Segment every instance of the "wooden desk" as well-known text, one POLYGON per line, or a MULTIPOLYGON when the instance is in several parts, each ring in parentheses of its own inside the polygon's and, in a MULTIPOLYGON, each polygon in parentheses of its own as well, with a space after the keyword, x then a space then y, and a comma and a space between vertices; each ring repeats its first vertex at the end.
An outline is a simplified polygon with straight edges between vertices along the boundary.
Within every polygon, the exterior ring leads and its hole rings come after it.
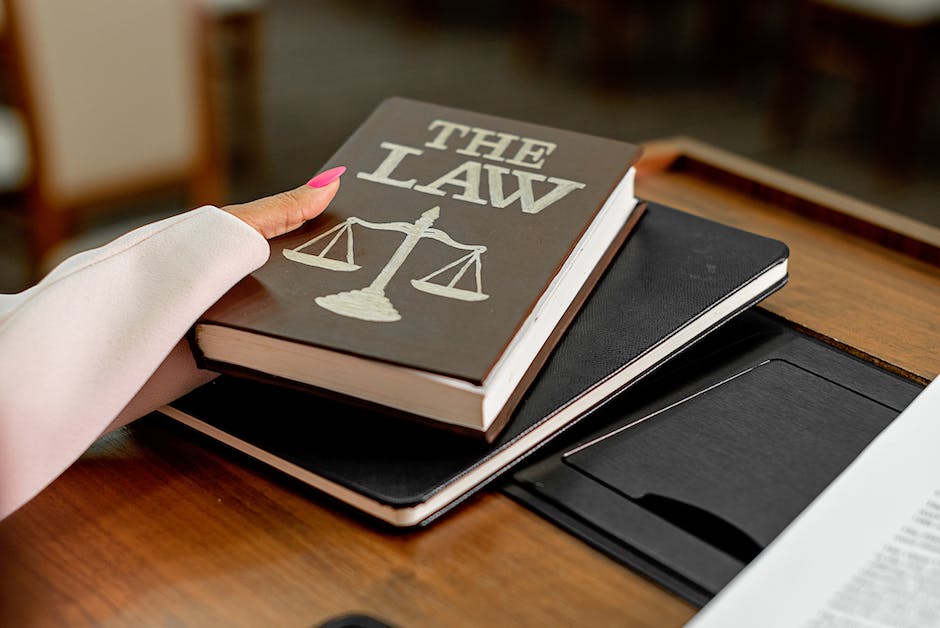
MULTIPOLYGON (((0 624, 316 625, 327 618, 354 611, 366 612, 402 626, 555 625, 677 626, 693 615, 695 609, 496 493, 480 496, 427 531, 397 535, 380 531, 328 504, 314 493, 244 460, 223 453, 164 421, 148 419, 99 441, 83 458, 35 500, 0 524, 0 624)), ((764 303, 768 309, 923 383, 940 371, 940 232, 688 140, 679 139, 650 144, 639 178, 639 194, 783 240, 792 250, 790 285, 764 303)))

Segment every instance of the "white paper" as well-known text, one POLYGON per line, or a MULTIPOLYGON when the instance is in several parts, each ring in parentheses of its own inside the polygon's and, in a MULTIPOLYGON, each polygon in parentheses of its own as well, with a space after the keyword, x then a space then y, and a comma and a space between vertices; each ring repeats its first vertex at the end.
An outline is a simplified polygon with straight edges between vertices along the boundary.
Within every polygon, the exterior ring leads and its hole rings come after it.
POLYGON ((696 628, 719 627, 867 628, 900 627, 940 627, 940 381, 929 385, 796 520, 687 625, 696 628))

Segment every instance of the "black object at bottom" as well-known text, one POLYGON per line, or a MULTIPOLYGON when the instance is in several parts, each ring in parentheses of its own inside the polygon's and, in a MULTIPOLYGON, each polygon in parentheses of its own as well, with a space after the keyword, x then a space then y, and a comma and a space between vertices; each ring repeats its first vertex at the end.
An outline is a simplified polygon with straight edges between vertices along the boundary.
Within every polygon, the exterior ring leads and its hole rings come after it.
POLYGON ((384 623, 370 616, 359 614, 350 614, 331 619, 320 625, 316 628, 393 628, 388 624, 384 623))
POLYGON ((770 315, 754 309, 726 325, 590 419, 535 462, 514 473, 512 482, 503 490, 513 498, 696 605, 703 605, 784 529, 920 391, 921 387, 796 331, 770 315))

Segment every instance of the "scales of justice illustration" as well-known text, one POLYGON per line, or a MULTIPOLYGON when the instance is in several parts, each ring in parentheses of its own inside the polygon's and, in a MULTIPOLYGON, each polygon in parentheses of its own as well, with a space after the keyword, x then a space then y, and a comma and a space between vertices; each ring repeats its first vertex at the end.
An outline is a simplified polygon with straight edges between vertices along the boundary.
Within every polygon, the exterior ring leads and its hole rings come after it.
POLYGON ((283 249, 283 255, 288 259, 299 263, 332 271, 350 272, 360 269, 354 258, 353 226, 360 226, 367 229, 405 233, 405 238, 371 284, 363 288, 317 297, 316 304, 339 315, 375 322, 396 322, 402 317, 385 294, 385 288, 420 241, 428 237, 467 254, 419 279, 411 279, 410 283, 415 289, 441 297, 465 301, 481 301, 490 297, 482 291, 481 272, 481 256, 487 250, 486 246, 465 244, 455 241, 446 233, 431 226, 440 215, 440 208, 436 206, 421 214, 420 218, 413 223, 401 222, 373 223, 354 216, 292 249, 283 249), (346 241, 345 261, 327 256, 331 250, 345 235, 346 241), (475 290, 460 288, 456 285, 472 267, 475 278, 475 290), (308 253, 303 251, 333 235, 319 253, 308 253), (456 268, 454 276, 444 285, 438 277, 456 268))

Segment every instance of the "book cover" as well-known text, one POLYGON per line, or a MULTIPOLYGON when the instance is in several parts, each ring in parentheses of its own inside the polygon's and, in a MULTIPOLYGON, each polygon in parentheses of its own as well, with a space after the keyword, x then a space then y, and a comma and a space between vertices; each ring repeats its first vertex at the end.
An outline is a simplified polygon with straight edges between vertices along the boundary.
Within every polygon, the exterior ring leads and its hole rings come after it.
POLYGON ((788 250, 784 244, 658 205, 652 204, 593 292, 517 408, 508 425, 491 445, 413 423, 391 422, 360 407, 270 385, 224 377, 170 405, 162 411, 185 424, 273 466, 350 505, 394 525, 411 526, 433 520, 585 416, 598 409, 661 364, 786 282, 788 250))
MULTIPOLYGON (((485 430, 529 374, 542 346, 552 338, 581 289, 592 284, 624 237, 623 231, 635 205, 630 174, 640 150, 631 144, 393 97, 382 104, 323 167, 348 166, 339 192, 328 211, 296 232, 273 240, 271 260, 230 292, 197 323, 194 340, 212 368, 240 367, 319 387, 435 419, 485 430), (329 367, 317 376, 305 365, 281 369, 289 361, 273 355, 271 345, 255 349, 255 338, 277 339, 295 346, 275 345, 293 356, 297 347, 315 347, 336 356, 358 357, 347 370, 329 367), (423 405, 418 386, 433 386, 445 381, 453 394, 439 403, 423 405), (382 370, 355 383, 348 373, 367 363, 404 367, 405 371, 382 370), (247 333, 234 342, 228 334, 221 342, 223 354, 211 342, 220 328, 247 333), (426 374, 414 384, 405 378, 415 371, 426 374), (456 416, 485 414, 477 423, 456 416), (242 344, 244 351, 228 352, 233 342, 242 344), (413 392, 409 397, 395 393, 405 386, 413 392)), ((324 353, 316 353, 312 365, 324 364, 324 353)))

